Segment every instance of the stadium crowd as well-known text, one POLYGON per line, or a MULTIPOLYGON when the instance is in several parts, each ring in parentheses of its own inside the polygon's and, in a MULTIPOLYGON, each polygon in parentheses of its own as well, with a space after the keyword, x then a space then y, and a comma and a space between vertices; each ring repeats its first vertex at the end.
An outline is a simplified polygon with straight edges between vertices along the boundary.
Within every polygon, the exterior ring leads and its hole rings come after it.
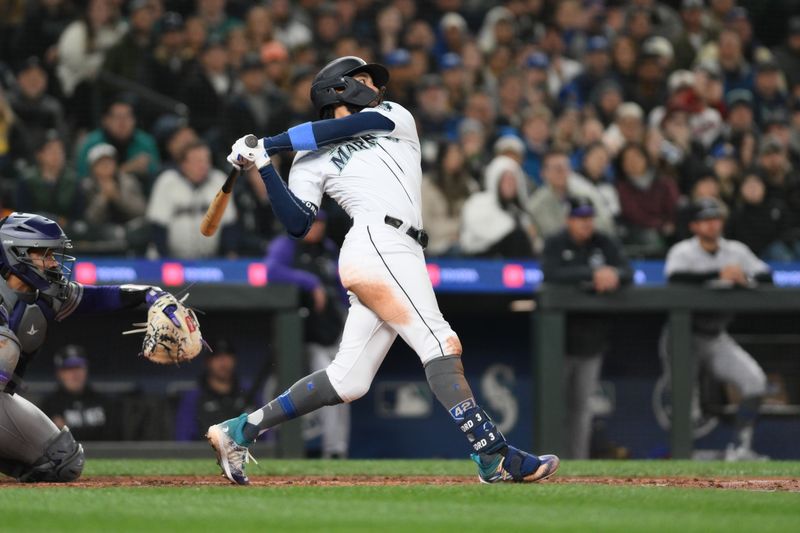
MULTIPOLYGON (((308 96, 315 70, 336 56, 354 55, 385 64, 392 74, 386 97, 411 109, 418 122, 425 168, 423 219, 431 238, 427 254, 493 257, 533 257, 541 255, 545 239, 564 228, 568 196, 591 199, 598 229, 619 239, 630 256, 662 258, 670 244, 688 236, 689 201, 714 196, 729 209, 726 232, 769 260, 800 260, 800 2, 743 2, 769 23, 755 27, 755 15, 733 0, 389 0, 270 0, 259 2, 236 0, 0 0, 0 201, 3 209, 48 213, 65 224, 81 253, 179 257, 263 255, 269 240, 279 233, 257 172, 241 178, 219 235, 209 240, 197 232, 203 213, 224 179, 224 157, 231 142, 244 133, 273 134, 315 117, 308 96)), ((341 241, 349 220, 341 210, 326 202, 331 237, 341 241)), ((286 177, 291 159, 275 159, 286 177)))

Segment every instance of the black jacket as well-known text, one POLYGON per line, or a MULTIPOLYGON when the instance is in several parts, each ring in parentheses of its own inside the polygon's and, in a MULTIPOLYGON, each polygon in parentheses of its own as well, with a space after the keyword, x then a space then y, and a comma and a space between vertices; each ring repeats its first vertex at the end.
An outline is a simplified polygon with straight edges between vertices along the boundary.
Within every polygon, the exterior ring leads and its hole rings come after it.
MULTIPOLYGON (((579 245, 572 240, 567 229, 547 239, 543 250, 542 267, 545 282, 550 283, 578 286, 589 290, 592 286, 594 270, 603 266, 609 266, 617 269, 621 285, 631 284, 633 277, 633 271, 621 247, 618 243, 602 233, 595 232, 587 243, 579 245)), ((566 353, 571 356, 581 356, 592 355, 606 351, 610 334, 611 324, 606 317, 596 315, 578 314, 570 314, 567 323, 566 353)))

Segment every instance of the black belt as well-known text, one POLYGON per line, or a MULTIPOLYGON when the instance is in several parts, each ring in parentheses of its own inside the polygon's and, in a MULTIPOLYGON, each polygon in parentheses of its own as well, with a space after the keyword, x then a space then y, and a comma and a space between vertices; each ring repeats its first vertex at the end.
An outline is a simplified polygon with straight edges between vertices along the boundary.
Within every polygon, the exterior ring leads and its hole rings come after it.
MULTIPOLYGON (((423 230, 409 226, 405 233, 422 246, 423 249, 427 247, 428 243, 428 234, 423 230)), ((383 221, 388 225, 399 229, 404 223, 402 220, 386 215, 383 221)))

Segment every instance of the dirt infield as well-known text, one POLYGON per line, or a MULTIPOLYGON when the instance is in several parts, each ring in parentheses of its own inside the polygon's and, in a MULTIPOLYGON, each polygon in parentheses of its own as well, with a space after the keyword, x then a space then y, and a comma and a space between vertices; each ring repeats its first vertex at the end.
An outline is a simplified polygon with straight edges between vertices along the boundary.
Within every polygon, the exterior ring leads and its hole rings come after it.
MULTIPOLYGON (((629 477, 623 478, 601 477, 556 477, 541 484, 580 484, 643 487, 701 488, 800 492, 800 479, 786 478, 703 478, 693 477, 651 478, 629 477)), ((478 483, 474 476, 343 476, 320 477, 298 476, 257 476, 250 479, 253 487, 314 486, 326 487, 337 486, 402 486, 425 485, 466 485, 478 483)), ((104 476, 100 477, 86 477, 77 482, 61 484, 52 483, 38 484, 20 484, 9 478, 0 479, 0 488, 23 487, 33 488, 42 486, 55 487, 104 488, 117 487, 176 487, 199 486, 222 486, 231 485, 225 479, 215 476, 104 476)))

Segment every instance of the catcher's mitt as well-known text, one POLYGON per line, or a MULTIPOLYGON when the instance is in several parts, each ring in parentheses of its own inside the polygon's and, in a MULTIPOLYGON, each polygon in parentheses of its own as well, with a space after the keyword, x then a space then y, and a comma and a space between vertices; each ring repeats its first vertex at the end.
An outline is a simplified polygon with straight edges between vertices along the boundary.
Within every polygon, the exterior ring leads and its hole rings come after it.
POLYGON ((204 344, 198 321, 193 310, 183 304, 189 294, 179 300, 169 292, 160 292, 153 301, 149 309, 146 323, 133 324, 141 328, 124 332, 123 334, 145 333, 141 355, 156 363, 165 364, 177 364, 181 362, 191 360, 199 354, 204 344))

